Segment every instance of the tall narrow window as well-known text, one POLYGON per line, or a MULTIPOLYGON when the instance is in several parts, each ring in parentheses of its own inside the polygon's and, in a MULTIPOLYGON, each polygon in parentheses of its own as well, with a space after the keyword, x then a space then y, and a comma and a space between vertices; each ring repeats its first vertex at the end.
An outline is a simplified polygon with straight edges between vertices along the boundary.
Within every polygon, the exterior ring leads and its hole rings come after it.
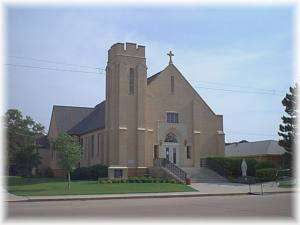
POLYGON ((85 141, 83 142, 85 142, 84 147, 84 159, 87 159, 88 155, 87 156, 88 152, 88 148, 89 150, 88 145, 88 137, 85 137, 85 141))
POLYGON ((100 144, 101 143, 100 145, 101 153, 101 162, 104 163, 104 136, 102 133, 101 138, 100 144))
POLYGON ((174 76, 171 76, 171 92, 173 95, 174 91, 174 76))
POLYGON ((158 159, 159 157, 159 155, 158 152, 159 154, 158 149, 158 145, 154 145, 154 159, 158 159))
POLYGON ((98 134, 97 137, 97 157, 99 157, 100 153, 100 134, 98 134))
POLYGON ((130 68, 129 79, 129 95, 134 95, 134 69, 132 68, 130 68))
POLYGON ((191 146, 187 146, 187 159, 191 159, 191 146))
POLYGON ((91 138, 91 158, 94 158, 94 135, 92 135, 91 138))
POLYGON ((83 159, 83 155, 84 153, 83 150, 84 152, 83 147, 83 138, 80 138, 81 154, 81 159, 83 159))

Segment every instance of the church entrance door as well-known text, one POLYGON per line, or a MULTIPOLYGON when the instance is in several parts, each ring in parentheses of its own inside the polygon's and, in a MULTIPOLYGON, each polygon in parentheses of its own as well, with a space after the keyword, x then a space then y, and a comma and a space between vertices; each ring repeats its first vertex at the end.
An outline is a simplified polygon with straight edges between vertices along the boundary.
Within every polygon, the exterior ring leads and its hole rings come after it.
POLYGON ((179 164, 179 144, 177 143, 165 143, 164 146, 164 157, 171 162, 175 164, 179 164))

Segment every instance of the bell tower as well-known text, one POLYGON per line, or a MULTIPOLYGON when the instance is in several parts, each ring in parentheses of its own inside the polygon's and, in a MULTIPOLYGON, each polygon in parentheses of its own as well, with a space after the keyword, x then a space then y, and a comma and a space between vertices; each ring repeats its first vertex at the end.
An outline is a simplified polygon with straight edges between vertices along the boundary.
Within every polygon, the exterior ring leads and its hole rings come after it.
POLYGON ((108 165, 110 166, 129 168, 135 168, 144 166, 145 160, 145 96, 147 81, 147 71, 145 53, 145 47, 132 43, 116 43, 108 50, 108 60, 106 70, 106 112, 105 125, 107 133, 107 137, 108 165))

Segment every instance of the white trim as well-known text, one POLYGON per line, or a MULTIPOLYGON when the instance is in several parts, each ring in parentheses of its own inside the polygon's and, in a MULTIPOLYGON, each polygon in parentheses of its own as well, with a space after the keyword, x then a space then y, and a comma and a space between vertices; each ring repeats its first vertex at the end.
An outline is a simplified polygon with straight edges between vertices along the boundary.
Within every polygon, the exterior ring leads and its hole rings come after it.
POLYGON ((178 113, 178 111, 164 111, 167 113, 178 113))
POLYGON ((201 131, 194 130, 194 134, 201 134, 201 131))
POLYGON ((153 129, 147 129, 147 131, 152 132, 153 132, 153 129))
POLYGON ((121 166, 112 166, 108 167, 108 169, 126 169, 129 167, 121 166))
POLYGON ((127 130, 127 127, 119 127, 119 130, 127 130))
POLYGON ((146 128, 142 128, 140 127, 138 128, 137 129, 137 130, 144 131, 146 131, 146 128))

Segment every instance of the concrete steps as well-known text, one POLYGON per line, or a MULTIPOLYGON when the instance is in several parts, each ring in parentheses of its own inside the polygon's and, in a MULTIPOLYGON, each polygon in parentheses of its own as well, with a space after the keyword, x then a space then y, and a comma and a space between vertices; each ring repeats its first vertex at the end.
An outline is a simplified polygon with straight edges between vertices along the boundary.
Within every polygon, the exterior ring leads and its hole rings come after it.
POLYGON ((182 167, 182 168, 187 174, 191 179, 192 183, 224 183, 229 181, 214 171, 205 167, 182 167))

